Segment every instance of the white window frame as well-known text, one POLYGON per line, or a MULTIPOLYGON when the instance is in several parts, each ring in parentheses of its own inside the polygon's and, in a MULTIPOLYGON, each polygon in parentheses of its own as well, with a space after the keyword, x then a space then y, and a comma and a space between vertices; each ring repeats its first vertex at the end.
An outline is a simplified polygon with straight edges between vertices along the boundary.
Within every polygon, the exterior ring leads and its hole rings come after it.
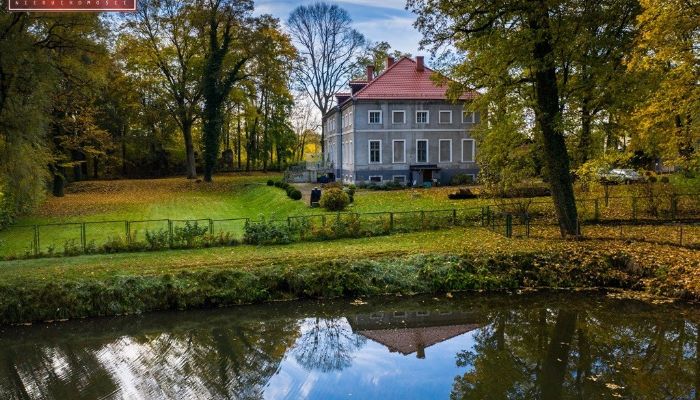
POLYGON ((429 124, 429 111, 427 110, 416 110, 415 116, 415 120, 416 124, 429 124), (425 113, 426 115, 426 121, 424 122, 419 122, 418 119, 418 114, 420 113, 425 113))
POLYGON ((427 139, 416 139, 416 147, 415 149, 416 163, 429 163, 429 140, 427 139), (418 153, 419 149, 418 143, 420 142, 425 142, 426 144, 426 157, 425 161, 419 161, 418 153))
POLYGON ((368 124, 376 125, 378 124, 382 124, 383 122, 383 115, 382 110, 368 110, 368 124), (371 122, 371 114, 374 113, 379 113, 379 122, 371 122))
POLYGON ((368 140, 368 164, 382 164, 382 140, 375 139, 372 139, 368 140), (379 144, 379 160, 378 162, 374 161, 372 161, 371 155, 372 151, 372 147, 371 146, 372 142, 378 142, 379 144))
POLYGON ((368 181, 372 183, 382 183, 383 181, 383 180, 382 176, 375 175, 371 175, 369 176, 368 177, 368 181), (372 181, 372 178, 379 178, 379 181, 372 181))
POLYGON ((395 139, 393 140, 392 141, 392 163, 395 164, 404 164, 407 162, 406 159, 406 140, 404 139, 395 139), (396 142, 403 142, 403 161, 397 161, 395 158, 395 154, 394 147, 396 142))
POLYGON ((452 161, 452 150, 453 152, 452 143, 452 139, 439 139, 438 156, 438 161, 441 163, 451 163, 452 161), (449 142, 449 160, 442 160, 441 158, 442 154, 441 149, 441 143, 443 142, 449 142))
POLYGON ((438 119, 438 124, 452 124, 452 111, 450 110, 439 110, 438 119), (440 116, 444 113, 449 113, 449 122, 441 122, 440 119, 441 119, 440 116))
POLYGON ((462 113, 462 123, 474 123, 475 119, 475 113, 473 112, 463 110, 462 113), (465 119, 465 114, 469 114, 471 116, 470 120, 465 119))
POLYGON ((353 121, 352 114, 353 116, 352 108, 348 113, 349 118, 348 119, 348 126, 352 126, 352 119, 353 121))
POLYGON ((393 110, 392 113, 392 124, 405 124, 406 122, 406 114, 405 110, 393 110), (403 118, 402 117, 402 122, 395 122, 395 120, 394 115, 398 113, 401 113, 403 118))
POLYGON ((392 175, 392 182, 396 182, 396 178, 402 178, 403 180, 403 182, 397 182, 404 185, 406 185, 408 181, 408 180, 406 175, 392 175))
POLYGON ((461 158, 462 163, 466 162, 475 162, 475 140, 473 139, 462 139, 461 158), (465 160, 464 157, 464 144, 467 140, 472 142, 472 148, 471 161, 465 160))

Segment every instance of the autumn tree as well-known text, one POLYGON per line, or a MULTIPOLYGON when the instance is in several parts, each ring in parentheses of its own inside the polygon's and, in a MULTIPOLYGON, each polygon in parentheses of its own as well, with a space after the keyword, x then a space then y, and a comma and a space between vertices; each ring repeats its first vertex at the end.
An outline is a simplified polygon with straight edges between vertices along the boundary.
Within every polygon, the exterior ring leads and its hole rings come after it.
POLYGON ((177 123, 182 133, 185 146, 186 162, 186 175, 189 180, 197 177, 193 134, 193 127, 199 118, 202 98, 202 70, 205 41, 194 23, 193 16, 196 9, 192 2, 183 2, 171 0, 149 0, 140 3, 137 12, 126 21, 127 32, 121 36, 120 51, 125 57, 127 69, 132 76, 145 80, 154 75, 158 77, 157 85, 161 96, 166 97, 167 112, 177 123))
POLYGON ((696 1, 672 0, 668 1, 654 0, 641 0, 642 12, 638 19, 640 33, 629 67, 632 72, 636 73, 648 83, 649 87, 641 101, 634 109, 637 144, 638 148, 647 148, 651 144, 659 144, 659 155, 679 166, 699 168, 700 158, 697 148, 700 136, 700 34, 700 4, 696 1))
MULTIPOLYGON (((346 86, 356 65, 356 58, 361 55, 365 41, 364 37, 351 26, 352 21, 348 13, 340 7, 321 2, 306 6, 300 6, 294 9, 288 18, 287 25, 299 52, 299 60, 296 64, 294 71, 296 80, 300 89, 306 92, 322 115, 326 114, 332 106, 335 93, 346 86)), ((322 127, 321 138, 322 153, 324 148, 325 133, 322 127)))
MULTIPOLYGON (((531 1, 516 0, 494 3, 472 0, 453 2, 445 0, 409 0, 408 7, 419 15, 415 26, 425 35, 422 43, 437 51, 444 46, 452 46, 456 49, 455 62, 450 74, 459 82, 449 91, 455 96, 467 89, 485 91, 485 95, 476 105, 488 106, 489 102, 513 96, 523 98, 526 107, 533 111, 535 140, 542 150, 544 165, 544 176, 549 182, 562 236, 579 236, 578 217, 570 169, 570 161, 565 139, 564 111, 568 105, 565 95, 568 88, 564 81, 561 55, 566 53, 572 36, 571 30, 578 27, 571 21, 583 21, 587 16, 583 3, 576 0, 551 2, 543 0, 531 1)), ((595 31, 590 40, 595 39, 603 31, 595 31)), ((617 11, 611 9, 606 11, 612 13, 617 11)), ((586 63, 581 63, 577 71, 586 63)))

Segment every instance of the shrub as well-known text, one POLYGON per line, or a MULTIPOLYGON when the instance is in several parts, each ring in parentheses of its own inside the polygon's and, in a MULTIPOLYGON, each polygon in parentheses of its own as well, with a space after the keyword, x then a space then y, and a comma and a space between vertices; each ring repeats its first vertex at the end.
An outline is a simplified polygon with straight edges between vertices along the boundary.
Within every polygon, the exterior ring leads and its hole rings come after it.
POLYGON ((669 183, 669 177, 667 176, 663 176, 660 178, 660 182, 663 183, 669 183))
POLYGON ((161 229, 157 231, 150 231, 146 230, 145 235, 148 250, 159 250, 168 248, 170 240, 169 233, 166 229, 161 229))
POLYGON ((78 255, 82 253, 82 249, 81 247, 75 239, 69 239, 64 242, 64 250, 63 255, 68 256, 74 256, 78 255))
POLYGON ((190 223, 190 221, 186 221, 184 227, 175 227, 173 235, 173 242, 174 246, 183 247, 193 247, 197 245, 197 242, 201 240, 208 232, 208 227, 204 226, 199 226, 198 222, 190 223))
POLYGON ((320 202, 320 206, 330 211, 341 211, 347 207, 350 202, 348 194, 342 190, 334 187, 335 188, 326 189, 322 194, 320 202))
POLYGON ((470 175, 462 173, 459 173, 454 176, 453 176, 451 181, 451 185, 463 185, 472 184, 474 183, 474 179, 473 175, 470 175))
POLYGON ((477 197, 477 195, 473 193, 470 189, 466 188, 462 188, 455 192, 448 194, 448 198, 453 200, 466 199, 472 199, 477 197))
POLYGON ((287 244, 293 242, 290 228, 286 225, 272 223, 264 220, 257 222, 247 222, 245 226, 244 242, 250 244, 287 244))
POLYGON ((344 190, 346 194, 347 194, 349 199, 349 203, 353 203, 354 201, 354 196, 355 192, 354 185, 352 185, 352 186, 345 189, 344 190))
POLYGON ((267 186, 272 186, 274 185, 274 181, 271 179, 270 178, 267 182, 267 186))
POLYGON ((294 189, 290 191, 288 191, 288 196, 293 200, 299 200, 302 198, 302 194, 298 189, 294 189))
POLYGON ((342 183, 334 181, 335 182, 330 182, 323 185, 322 184, 322 188, 327 189, 337 188, 338 189, 342 189, 343 187, 342 183))

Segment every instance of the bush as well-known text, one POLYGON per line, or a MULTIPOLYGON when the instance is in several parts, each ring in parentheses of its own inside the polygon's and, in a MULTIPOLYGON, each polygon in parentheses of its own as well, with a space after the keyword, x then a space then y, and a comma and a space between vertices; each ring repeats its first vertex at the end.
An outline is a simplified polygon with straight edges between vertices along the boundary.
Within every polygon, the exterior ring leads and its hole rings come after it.
POLYGON ((293 200, 299 200, 302 198, 302 194, 298 189, 294 189, 292 190, 287 192, 288 196, 293 200))
POLYGON ((322 188, 325 189, 331 189, 333 188, 342 189, 343 187, 342 183, 334 181, 335 182, 330 182, 322 185, 322 188))
POLYGON ((466 188, 462 188, 455 192, 448 194, 448 198, 453 200, 466 199, 470 199, 477 198, 477 195, 473 193, 470 189, 466 188))
POLYGON ((147 230, 145 234, 147 245, 148 250, 156 250, 165 249, 169 247, 169 233, 166 229, 162 229, 152 232, 147 230))
POLYGON ((250 244, 287 244, 293 242, 291 231, 287 225, 277 224, 263 220, 259 222, 249 222, 245 224, 244 242, 250 244))
POLYGON ((463 174, 465 173, 459 173, 452 177, 451 184, 456 186, 459 185, 465 185, 472 184, 474 183, 474 179, 473 175, 463 174))
POLYGON ((186 220, 184 227, 175 227, 173 235, 173 244, 177 247, 195 247, 203 238, 208 232, 209 228, 205 226, 199 226, 198 222, 191 223, 186 220))
POLYGON ((270 178, 267 182, 267 186, 272 186, 274 185, 274 181, 271 179, 270 178))
POLYGON ((349 201, 349 203, 353 203, 354 202, 354 198, 355 190, 354 185, 352 185, 349 187, 344 189, 344 192, 348 195, 349 201))
POLYGON ((670 181, 669 182, 669 177, 667 176, 663 176, 660 178, 660 182, 663 183, 669 183, 670 181))
POLYGON ((342 190, 334 187, 335 188, 325 189, 320 200, 320 206, 330 211, 341 211, 347 207, 350 202, 348 194, 342 190))

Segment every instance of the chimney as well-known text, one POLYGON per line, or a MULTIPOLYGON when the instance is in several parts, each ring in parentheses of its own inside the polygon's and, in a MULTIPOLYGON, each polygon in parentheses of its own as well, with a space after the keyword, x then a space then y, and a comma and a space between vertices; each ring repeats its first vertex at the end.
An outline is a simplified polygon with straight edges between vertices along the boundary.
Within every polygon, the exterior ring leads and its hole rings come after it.
POLYGON ((386 67, 387 69, 393 65, 395 61, 394 57, 388 56, 386 62, 386 67))
POLYGON ((422 56, 417 56, 416 59, 416 71, 419 72, 423 72, 424 70, 424 57, 422 56))
POLYGON ((366 67, 367 81, 367 82, 371 82, 373 80, 374 76, 374 65, 369 65, 366 67))

